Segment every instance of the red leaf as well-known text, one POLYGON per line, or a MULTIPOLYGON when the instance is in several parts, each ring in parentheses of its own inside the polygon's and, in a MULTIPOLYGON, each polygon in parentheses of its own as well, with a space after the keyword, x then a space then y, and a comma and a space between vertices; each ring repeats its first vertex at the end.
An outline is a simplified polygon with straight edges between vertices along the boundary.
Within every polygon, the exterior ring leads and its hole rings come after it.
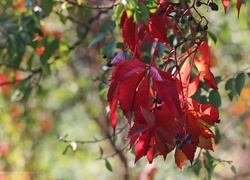
POLYGON ((198 146, 201 148, 212 150, 213 150, 212 142, 211 138, 205 138, 201 136, 199 138, 199 142, 198 146))
POLYGON ((119 87, 119 97, 120 107, 128 120, 129 123, 131 123, 132 117, 132 107, 134 99, 134 95, 139 84, 144 75, 145 71, 146 70, 138 72, 137 72, 133 74, 124 80, 120 82, 119 87))
POLYGON ((118 100, 118 90, 119 82, 113 82, 115 81, 111 82, 107 96, 108 97, 108 101, 110 109, 110 121, 113 128, 114 133, 115 133, 116 125, 116 119, 117 117, 116 112, 116 108, 118 100))
POLYGON ((200 46, 199 45, 198 51, 201 52, 202 55, 205 61, 205 62, 209 67, 210 69, 210 49, 207 43, 208 42, 203 41, 200 46))
POLYGON ((231 0, 222 0, 222 3, 224 7, 224 8, 226 14, 227 8, 231 0))
POLYGON ((186 155, 180 150, 177 148, 176 147, 175 153, 174 157, 175 155, 175 162, 180 169, 182 169, 183 166, 187 159, 186 155))
POLYGON ((149 32, 150 36, 156 40, 157 41, 161 42, 167 46, 168 45, 167 40, 167 32, 164 21, 163 20, 160 16, 155 13, 153 14, 151 13, 149 17, 149 32))
POLYGON ((166 72, 159 70, 158 71, 158 72, 154 70, 156 68, 152 67, 150 68, 150 72, 151 74, 155 74, 153 77, 153 84, 155 89, 157 93, 157 97, 161 99, 169 109, 173 116, 174 117, 175 117, 181 121, 184 121, 184 119, 182 111, 180 107, 180 102, 178 93, 176 85, 176 80, 173 79, 171 75, 166 72))
POLYGON ((149 100, 150 96, 150 92, 152 95, 151 89, 149 83, 150 77, 148 74, 141 82, 138 88, 138 89, 135 94, 134 99, 133 110, 135 111, 135 115, 137 118, 137 114, 138 112, 141 113, 141 112, 140 108, 143 107, 147 109, 150 109, 151 102, 149 100))
POLYGON ((195 93, 198 89, 200 80, 200 74, 198 74, 192 81, 189 85, 188 88, 188 96, 186 97, 190 97, 195 94, 195 93))
POLYGON ((126 61, 118 66, 116 71, 115 72, 115 76, 112 78, 116 81, 121 81, 127 78, 133 74, 136 73, 143 72, 141 71, 145 72, 146 68, 146 64, 141 61, 137 60, 128 60, 130 61, 126 61))
POLYGON ((143 117, 147 122, 149 126, 153 127, 155 124, 155 117, 153 113, 149 111, 142 107, 141 106, 141 110, 143 117))
POLYGON ((134 21, 133 17, 128 18, 126 12, 125 10, 122 16, 121 22, 122 30, 122 35, 124 43, 125 48, 127 43, 129 47, 135 53, 139 59, 141 59, 140 50, 138 46, 137 48, 138 38, 138 26, 134 21))
POLYGON ((134 124, 130 129, 128 133, 128 138, 130 138, 130 137, 138 135, 143 132, 149 129, 149 126, 148 125, 140 124, 136 124, 138 125, 134 124))
POLYGON ((239 16, 242 3, 242 0, 237 0, 236 7, 238 11, 238 18, 239 16))
POLYGON ((216 90, 218 89, 214 76, 211 72, 210 69, 210 50, 208 45, 206 44, 208 43, 202 43, 202 45, 197 49, 202 53, 203 57, 196 57, 194 60, 195 63, 198 70, 203 76, 204 82, 210 87, 216 90))

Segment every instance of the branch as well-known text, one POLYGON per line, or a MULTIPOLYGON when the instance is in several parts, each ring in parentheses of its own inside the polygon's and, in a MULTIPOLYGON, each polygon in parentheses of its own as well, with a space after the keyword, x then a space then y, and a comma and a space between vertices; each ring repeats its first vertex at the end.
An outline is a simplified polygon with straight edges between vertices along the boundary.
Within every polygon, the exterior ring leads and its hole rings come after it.
POLYGON ((74 142, 80 144, 87 144, 100 142, 105 140, 110 139, 119 134, 126 128, 128 124, 127 124, 120 129, 114 134, 109 136, 103 137, 105 138, 98 139, 87 141, 81 141, 67 140, 63 138, 60 138, 59 140, 65 143, 69 143, 74 142))
POLYGON ((111 157, 113 157, 119 154, 125 150, 129 145, 131 143, 129 143, 125 145, 122 149, 118 150, 114 153, 110 155, 103 157, 101 157, 95 160, 100 160, 107 159, 111 157))

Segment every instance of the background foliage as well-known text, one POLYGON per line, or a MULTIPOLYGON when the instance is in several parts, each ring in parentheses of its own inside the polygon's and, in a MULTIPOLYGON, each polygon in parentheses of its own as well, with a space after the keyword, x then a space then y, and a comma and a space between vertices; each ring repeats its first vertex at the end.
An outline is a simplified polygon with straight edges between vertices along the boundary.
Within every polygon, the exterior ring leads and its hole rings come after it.
MULTIPOLYGON (((102 56, 113 56, 123 45, 118 26, 120 9, 113 6, 113 2, 95 0, 87 1, 59 0, 51 2, 46 0, 39 1, 33 0, 0 0, 0 83, 1 87, 0 140, 0 164, 1 172, 31 172, 24 174, 1 174, 0 178, 15 179, 79 179, 83 176, 87 179, 116 179, 122 176, 126 178, 128 173, 131 180, 149 173, 155 174, 155 179, 183 179, 188 175, 192 180, 213 175, 214 179, 229 178, 246 178, 250 176, 248 169, 249 165, 249 136, 250 131, 249 94, 250 90, 249 83, 249 53, 250 45, 248 41, 250 38, 249 3, 242 7, 239 20, 234 5, 230 3, 225 16, 222 5, 218 2, 220 11, 207 13, 210 24, 209 29, 213 34, 209 40, 213 52, 212 65, 215 76, 220 76, 219 91, 220 95, 215 92, 210 92, 208 97, 215 106, 220 106, 221 122, 214 131, 217 132, 217 141, 221 142, 215 146, 215 152, 204 153, 202 159, 197 159, 192 169, 188 164, 184 167, 182 174, 173 164, 173 155, 168 156, 165 162, 161 159, 156 159, 154 167, 147 166, 144 159, 134 165, 134 156, 131 152, 127 152, 127 127, 121 116, 117 131, 119 135, 113 136, 112 131, 106 111, 106 92, 111 69, 106 65, 107 61, 102 56)), ((139 11, 135 13, 141 19, 147 18, 145 13, 139 11)))

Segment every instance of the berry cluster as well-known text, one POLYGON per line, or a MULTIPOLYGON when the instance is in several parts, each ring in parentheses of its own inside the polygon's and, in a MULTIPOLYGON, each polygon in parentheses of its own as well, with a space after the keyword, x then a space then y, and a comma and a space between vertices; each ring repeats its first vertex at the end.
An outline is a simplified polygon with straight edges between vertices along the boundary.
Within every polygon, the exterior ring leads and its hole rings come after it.
POLYGON ((161 106, 158 105, 162 104, 162 100, 158 98, 153 98, 152 102, 156 104, 152 107, 155 107, 151 109, 151 111, 156 110, 154 109, 161 110, 161 106))
POLYGON ((194 141, 189 139, 193 138, 192 137, 192 134, 188 133, 187 133, 185 137, 186 138, 180 139, 180 134, 175 134, 175 136, 174 136, 176 140, 176 142, 175 142, 178 148, 178 149, 182 149, 184 144, 189 143, 191 145, 195 144, 194 143, 194 141))

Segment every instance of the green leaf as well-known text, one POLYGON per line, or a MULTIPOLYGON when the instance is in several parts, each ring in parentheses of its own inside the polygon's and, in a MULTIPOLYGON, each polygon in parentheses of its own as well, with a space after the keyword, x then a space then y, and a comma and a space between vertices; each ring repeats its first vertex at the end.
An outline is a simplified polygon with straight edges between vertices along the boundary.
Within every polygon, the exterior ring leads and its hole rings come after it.
POLYGON ((215 144, 218 144, 220 141, 221 137, 219 128, 216 126, 215 127, 215 133, 216 139, 215 140, 215 144))
POLYGON ((214 169, 216 166, 217 165, 213 165, 214 159, 210 154, 208 151, 203 153, 204 160, 204 164, 206 169, 208 173, 208 179, 210 180, 212 176, 214 169))
POLYGON ((228 96, 231 101, 233 100, 233 98, 237 93, 236 89, 235 88, 235 79, 233 78, 231 78, 226 82, 225 86, 225 90, 228 91, 229 91, 228 96))
POLYGON ((103 155, 103 149, 99 146, 100 153, 100 157, 104 156, 103 155))
POLYGON ((114 56, 115 53, 116 43, 115 41, 110 41, 109 43, 105 44, 102 51, 102 55, 106 55, 107 57, 114 56))
POLYGON ((245 81, 245 73, 240 73, 240 75, 239 73, 235 79, 235 88, 238 94, 239 96, 241 92, 243 87, 244 87, 245 81))
POLYGON ((107 169, 111 172, 113 171, 112 167, 108 160, 106 158, 105 160, 105 165, 107 169))
POLYGON ((192 167, 192 171, 198 176, 202 167, 202 160, 201 162, 200 158, 196 158, 194 165, 192 167))
POLYGON ((83 0, 77 0, 78 5, 81 5, 82 1, 83 0))
POLYGON ((231 169, 231 170, 235 175, 237 173, 236 170, 235 166, 232 165, 230 169, 231 169))
POLYGON ((114 17, 116 25, 118 25, 120 22, 120 20, 124 10, 124 7, 120 5, 116 5, 114 8, 114 13, 115 17, 114 17))
POLYGON ((214 43, 216 44, 217 40, 217 38, 212 32, 208 31, 207 31, 209 36, 210 36, 214 43))
POLYGON ((209 103, 217 108, 219 108, 221 105, 221 99, 220 95, 218 91, 212 90, 209 95, 209 103))
POLYGON ((66 154, 68 150, 71 146, 69 145, 68 144, 62 154, 65 155, 66 155, 66 154))
POLYGON ((89 47, 90 47, 94 44, 106 37, 107 34, 104 32, 97 34, 91 41, 88 46, 89 47))
POLYGON ((45 12, 48 17, 51 12, 53 7, 53 1, 49 0, 41 0, 41 6, 42 8, 45 12))

